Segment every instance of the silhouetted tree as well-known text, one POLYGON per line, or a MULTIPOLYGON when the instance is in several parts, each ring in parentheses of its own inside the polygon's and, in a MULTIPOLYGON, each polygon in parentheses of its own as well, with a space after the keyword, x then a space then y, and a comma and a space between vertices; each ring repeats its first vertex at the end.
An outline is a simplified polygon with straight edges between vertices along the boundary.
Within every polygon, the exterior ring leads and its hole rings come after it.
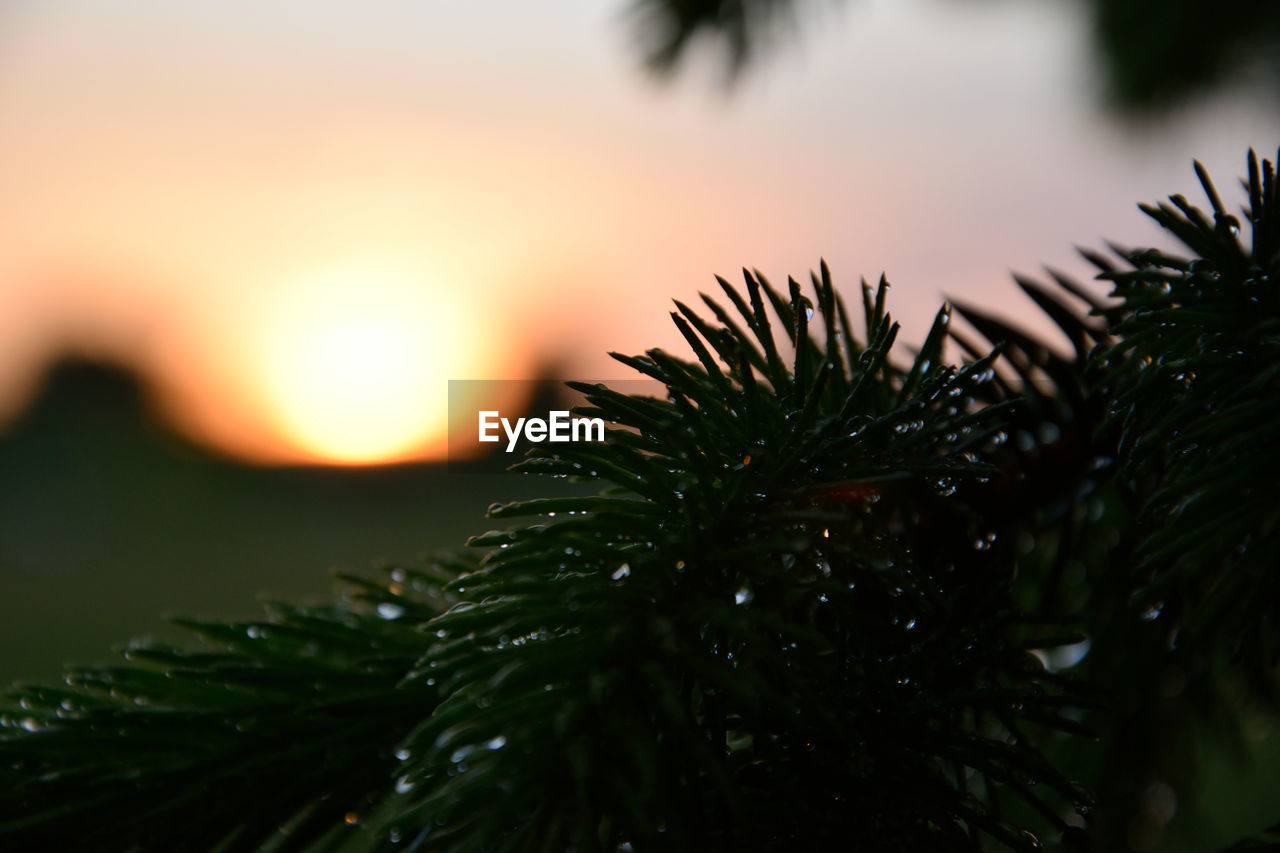
POLYGON ((945 306, 914 360, 898 361, 883 285, 861 287, 862 323, 855 326, 824 265, 807 290, 793 280, 781 291, 753 272, 698 311, 678 302, 672 317, 694 355, 689 360, 658 350, 618 359, 667 386, 662 400, 585 385, 589 412, 619 426, 608 444, 542 445, 521 468, 601 483, 600 494, 492 506, 492 519, 533 519, 475 538, 470 554, 392 570, 379 582, 350 578, 347 596, 330 607, 273 606, 260 621, 181 623, 205 638, 202 647, 136 643, 121 666, 74 670, 63 685, 17 687, 0 736, 0 837, 9 849, 326 849, 345 840, 388 850, 1103 850, 1149 849, 1174 813, 1194 806, 1198 771, 1191 733, 1233 734, 1247 702, 1275 715, 1280 504, 1270 496, 1280 470, 1280 199, 1274 166, 1250 155, 1244 223, 1227 210, 1203 172, 1208 213, 1178 197, 1146 211, 1187 247, 1188 258, 1153 250, 1087 254, 1113 288, 1110 301, 1059 275, 1053 285, 1019 282, 1071 342, 1065 355, 973 306, 956 306, 972 331, 957 331, 945 306), (948 364, 948 339, 968 356, 948 364))

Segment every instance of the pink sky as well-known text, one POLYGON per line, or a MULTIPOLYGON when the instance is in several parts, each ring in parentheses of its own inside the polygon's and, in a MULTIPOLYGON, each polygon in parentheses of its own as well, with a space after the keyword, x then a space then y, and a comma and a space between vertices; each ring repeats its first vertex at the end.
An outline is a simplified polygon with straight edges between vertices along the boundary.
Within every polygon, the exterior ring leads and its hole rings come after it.
POLYGON ((827 259, 846 292, 884 270, 894 285, 890 309, 918 341, 944 293, 1033 319, 1008 275, 1048 264, 1083 272, 1070 247, 1156 239, 1134 204, 1180 191, 1196 195, 1190 160, 1198 156, 1231 189, 1249 145, 1270 157, 1280 136, 1280 118, 1242 85, 1146 128, 1108 121, 1096 108, 1086 25, 1070 3, 855 0, 807 20, 798 37, 725 94, 705 56, 665 87, 642 73, 622 3, 480 4, 183 1, 111 2, 6 3, 0 40, 0 388, 0 411, 15 411, 43 359, 62 346, 109 354, 135 363, 163 389, 171 417, 202 440, 241 456, 273 461, 339 459, 334 437, 302 435, 298 426, 361 413, 405 428, 351 450, 346 460, 416 457, 439 449, 432 421, 450 378, 515 378, 554 360, 576 376, 622 376, 602 353, 680 345, 666 318, 670 297, 688 298, 748 264, 781 282, 827 259), (369 356, 367 381, 344 380, 323 347, 350 346, 369 356), (426 365, 397 373, 374 356, 426 365))

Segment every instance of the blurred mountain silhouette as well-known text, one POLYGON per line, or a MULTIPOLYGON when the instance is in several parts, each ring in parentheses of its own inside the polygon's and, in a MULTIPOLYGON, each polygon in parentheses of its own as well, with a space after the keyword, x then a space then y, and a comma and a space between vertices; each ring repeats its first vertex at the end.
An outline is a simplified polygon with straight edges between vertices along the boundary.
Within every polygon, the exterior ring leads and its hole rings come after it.
MULTIPOLYGON (((507 473, 449 473, 443 463, 354 468, 305 467, 255 468, 208 455, 160 425, 153 416, 142 381, 126 368, 69 358, 52 367, 32 406, 0 435, 0 683, 57 677, 64 663, 101 662, 107 649, 143 632, 167 633, 161 614, 234 616, 258 613, 257 593, 290 600, 325 599, 332 589, 331 568, 367 573, 380 561, 410 561, 433 549, 461 547, 467 535, 492 527, 483 516, 489 503, 574 489, 569 483, 507 473)), ((514 457, 480 462, 466 470, 500 472, 514 457)))

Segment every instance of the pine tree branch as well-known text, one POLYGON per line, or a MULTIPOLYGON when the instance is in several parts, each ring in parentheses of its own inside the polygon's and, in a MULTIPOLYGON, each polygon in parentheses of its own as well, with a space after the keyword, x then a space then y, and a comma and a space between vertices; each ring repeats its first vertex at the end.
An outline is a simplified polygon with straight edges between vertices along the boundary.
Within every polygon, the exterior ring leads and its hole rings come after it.
MULTIPOLYGON (((1067 335, 1067 356, 972 305, 956 309, 988 346, 954 330, 944 306, 914 360, 898 362, 884 284, 864 287, 861 342, 823 264, 807 292, 793 280, 784 291, 745 271, 743 291, 720 280, 727 306, 704 296, 709 318, 678 302, 673 317, 694 358, 657 351, 617 359, 665 385, 665 398, 645 398, 587 384, 585 413, 612 423, 608 443, 536 452, 522 469, 597 482, 599 495, 495 505, 489 515, 514 524, 472 540, 477 557, 397 570, 381 583, 348 578, 349 595, 333 607, 273 606, 261 622, 184 622, 205 646, 133 645, 123 666, 76 670, 63 687, 18 687, 0 728, 0 842, 46 849, 74 822, 78 849, 319 849, 359 837, 378 849, 482 851, 698 849, 1039 850, 1045 838, 1076 846, 1093 796, 1079 784, 1087 754, 1120 773, 1158 771, 1184 787, 1192 767, 1170 746, 1221 693, 1225 677, 1249 676, 1262 696, 1275 685, 1276 508, 1263 497, 1274 476, 1274 423, 1280 230, 1274 166, 1250 158, 1248 250, 1205 174, 1212 215, 1179 198, 1146 210, 1197 255, 1124 252, 1129 269, 1094 254, 1114 293, 1110 303, 1056 274, 1058 290, 1024 279, 1020 287, 1067 335), (1182 668, 1187 694, 1170 705, 1153 662, 1182 668), (1083 664, 1062 663, 1059 652, 1092 642, 1083 664), (946 341, 956 341, 969 360, 947 364, 946 341), (1087 748, 1098 731, 1112 735, 1101 751, 1087 748)), ((1105 844, 1131 827, 1136 781, 1122 794, 1103 791, 1091 836, 1105 844)))

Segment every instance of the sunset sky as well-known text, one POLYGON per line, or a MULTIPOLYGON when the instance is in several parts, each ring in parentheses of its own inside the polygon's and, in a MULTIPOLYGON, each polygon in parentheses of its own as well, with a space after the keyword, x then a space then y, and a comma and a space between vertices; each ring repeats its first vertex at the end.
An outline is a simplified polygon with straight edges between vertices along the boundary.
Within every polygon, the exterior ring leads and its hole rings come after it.
POLYGON ((626 2, 484 3, 182 0, 9 0, 0 15, 0 419, 19 411, 43 365, 61 350, 104 356, 136 366, 154 385, 166 416, 196 440, 250 461, 363 463, 440 454, 448 380, 525 378, 551 365, 566 377, 625 377, 603 353, 681 346, 666 316, 672 296, 686 299, 751 265, 780 283, 827 260, 847 293, 884 270, 894 285, 890 309, 917 341, 945 293, 1034 321, 1008 275, 1048 264, 1083 274, 1071 246, 1152 242, 1156 235, 1133 204, 1180 191, 1198 199, 1190 160, 1200 158, 1229 193, 1249 145, 1270 158, 1280 140, 1280 115, 1244 83, 1146 126, 1107 117, 1099 107, 1087 25, 1074 3, 1045 0, 864 0, 810 5, 797 34, 727 90, 709 53, 664 84, 644 71, 626 2))

